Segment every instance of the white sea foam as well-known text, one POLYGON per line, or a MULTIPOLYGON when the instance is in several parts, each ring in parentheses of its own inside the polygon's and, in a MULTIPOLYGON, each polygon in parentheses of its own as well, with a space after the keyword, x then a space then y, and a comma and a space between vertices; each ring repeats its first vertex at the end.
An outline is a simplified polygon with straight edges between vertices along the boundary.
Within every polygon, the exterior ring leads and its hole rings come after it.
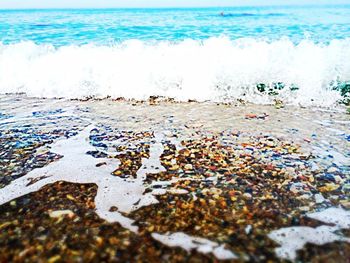
POLYGON ((350 243, 350 238, 345 237, 336 232, 339 231, 337 230, 350 228, 350 212, 341 208, 333 208, 335 207, 318 212, 307 214, 307 217, 315 219, 319 221, 335 225, 333 226, 329 226, 323 225, 316 228, 301 226, 282 228, 271 232, 268 236, 281 246, 274 250, 279 257, 290 260, 295 260, 297 255, 297 251, 303 248, 308 243, 318 245, 322 245, 333 242, 341 241, 350 243))
POLYGON ((213 253, 217 259, 224 260, 235 259, 238 257, 232 252, 224 248, 224 245, 219 245, 218 243, 202 238, 197 237, 193 237, 181 232, 177 232, 170 234, 164 234, 152 233, 152 237, 157 240, 168 246, 173 247, 181 247, 189 252, 194 249, 201 253, 207 254, 208 253, 213 253))
MULTIPOLYGON (((158 173, 166 170, 160 162, 160 157, 164 150, 162 142, 165 138, 162 132, 154 132, 154 141, 150 146, 150 154, 149 158, 143 158, 141 167, 137 172, 136 178, 125 180, 119 177, 111 176, 111 172, 119 166, 120 161, 116 159, 95 159, 85 152, 96 149, 88 143, 90 132, 95 126, 90 125, 77 135, 66 140, 60 140, 51 145, 51 151, 64 156, 61 159, 44 167, 33 170, 27 174, 13 181, 8 185, 0 189, 0 206, 12 200, 36 191, 47 185, 60 181, 65 181, 75 183, 93 183, 98 186, 97 193, 94 201, 96 206, 96 213, 102 218, 110 222, 118 222, 122 226, 132 231, 137 233, 138 229, 133 220, 124 215, 145 206, 158 203, 154 195, 162 195, 168 192, 172 194, 187 194, 188 191, 181 189, 156 189, 149 193, 145 193, 145 186, 144 181, 148 173, 158 173), (106 164, 100 167, 95 164, 105 162, 106 164), (117 208, 117 211, 111 211, 111 208, 117 208)), ((203 238, 189 236, 183 233, 174 233, 170 235, 163 235, 153 232, 152 237, 168 246, 180 246, 188 251, 194 249, 201 253, 212 253, 217 259, 233 259, 237 258, 235 254, 229 250, 225 249, 224 246, 203 238)), ((49 212, 50 217, 59 217, 63 215, 73 215, 72 210, 59 210, 49 212)), ((167 183, 171 184, 172 180, 167 183)))
POLYGON ((153 95, 172 97, 178 100, 196 99, 200 101, 207 100, 220 101, 241 98, 257 103, 268 103, 274 98, 257 93, 256 84, 261 83, 270 84, 274 82, 284 82, 287 87, 280 91, 279 97, 290 103, 329 105, 335 103, 340 97, 339 93, 330 89, 330 83, 337 81, 344 82, 350 80, 350 39, 334 40, 326 45, 316 44, 308 40, 301 41, 297 46, 287 39, 271 42, 252 39, 241 39, 233 41, 223 37, 210 39, 202 41, 188 40, 176 43, 158 42, 151 44, 136 40, 131 40, 112 46, 100 46, 92 45, 55 47, 48 45, 37 45, 31 42, 26 42, 8 45, 0 44, 0 93, 26 92, 29 96, 78 98, 89 96, 105 97, 106 96, 145 99, 153 95), (292 85, 298 86, 299 90, 292 92, 288 87, 292 85))
POLYGON ((100 217, 110 222, 118 222, 124 227, 132 231, 137 232, 139 228, 133 224, 133 220, 121 214, 130 212, 151 204, 158 203, 157 199, 153 195, 153 193, 145 193, 145 188, 144 184, 145 174, 164 169, 158 161, 160 155, 163 151, 162 145, 160 141, 163 138, 155 132, 155 143, 151 145, 150 152, 150 159, 143 159, 143 165, 139 171, 136 179, 124 180, 118 177, 109 175, 118 167, 120 161, 116 159, 95 159, 85 152, 95 150, 87 141, 93 126, 91 125, 77 135, 66 140, 59 140, 51 146, 51 151, 64 156, 58 161, 50 164, 42 168, 35 169, 24 176, 13 181, 8 185, 0 189, 0 205, 27 194, 37 191, 44 186, 59 181, 65 181, 75 183, 95 183, 98 187, 97 193, 95 198, 96 212, 100 217), (106 162, 106 166, 96 167, 98 162, 106 162), (116 207, 119 211, 110 211, 111 207, 116 207), (30 184, 33 179, 35 182, 30 184))

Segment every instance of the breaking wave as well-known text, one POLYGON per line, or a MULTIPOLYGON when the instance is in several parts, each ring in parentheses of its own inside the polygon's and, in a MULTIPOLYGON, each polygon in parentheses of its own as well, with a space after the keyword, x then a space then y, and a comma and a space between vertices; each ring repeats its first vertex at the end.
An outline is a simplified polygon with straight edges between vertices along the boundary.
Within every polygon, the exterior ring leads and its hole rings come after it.
POLYGON ((253 39, 244 39, 232 40, 222 37, 200 41, 190 40, 174 43, 164 41, 151 43, 137 40, 131 40, 108 46, 88 45, 55 47, 51 45, 38 45, 32 42, 25 42, 14 44, 0 44, 0 93, 25 93, 29 96, 46 97, 82 98, 88 96, 103 97, 110 96, 115 98, 120 97, 135 99, 146 99, 151 96, 165 96, 181 101, 191 100, 206 101, 229 101, 240 99, 256 103, 270 103, 276 98, 281 99, 290 104, 315 105, 331 105, 349 96, 350 64, 350 39, 334 40, 327 44, 317 44, 307 39, 295 44, 287 38, 276 41, 268 41, 253 39))

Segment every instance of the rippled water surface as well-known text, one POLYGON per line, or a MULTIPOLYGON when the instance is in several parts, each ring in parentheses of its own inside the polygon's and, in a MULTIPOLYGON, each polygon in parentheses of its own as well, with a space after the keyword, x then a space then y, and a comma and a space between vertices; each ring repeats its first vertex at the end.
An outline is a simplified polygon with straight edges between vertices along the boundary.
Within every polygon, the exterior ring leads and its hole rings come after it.
POLYGON ((13 43, 30 40, 36 43, 49 43, 57 45, 96 43, 101 44, 109 44, 130 39, 151 40, 149 41, 160 40, 176 41, 186 39, 203 39, 225 35, 232 39, 246 37, 270 39, 278 39, 282 37, 288 37, 297 42, 307 37, 318 42, 327 42, 333 39, 339 39, 349 37, 350 21, 350 6, 322 6, 314 7, 257 7, 170 9, 89 9, 63 10, 0 10, 0 40, 4 43, 13 43))

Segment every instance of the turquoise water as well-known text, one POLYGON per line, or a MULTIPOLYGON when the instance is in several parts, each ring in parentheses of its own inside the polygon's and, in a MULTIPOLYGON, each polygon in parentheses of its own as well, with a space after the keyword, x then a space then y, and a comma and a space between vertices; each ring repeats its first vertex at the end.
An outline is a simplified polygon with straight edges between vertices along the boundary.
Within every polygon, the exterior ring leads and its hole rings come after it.
POLYGON ((200 8, 172 9, 86 9, 64 10, 0 10, 0 93, 23 93, 36 97, 53 97, 80 98, 88 96, 139 99, 146 99, 150 96, 163 96, 182 101, 190 99, 201 101, 229 101, 241 99, 257 103, 272 103, 276 98, 295 105, 308 105, 313 104, 327 106, 342 102, 350 102, 350 5, 344 6, 200 8))
POLYGON ((328 42, 334 39, 340 39, 349 37, 350 27, 350 6, 291 7, 246 7, 224 8, 179 9, 105 9, 49 10, 0 10, 0 40, 4 43, 16 43, 20 41, 33 41, 38 44, 43 43, 50 43, 55 45, 82 44, 90 43, 107 44, 131 39, 150 40, 162 40, 177 41, 185 39, 206 39, 212 37, 226 36, 232 39, 247 37, 260 38, 272 40, 288 37, 294 42, 298 42, 307 37, 316 42, 328 42))

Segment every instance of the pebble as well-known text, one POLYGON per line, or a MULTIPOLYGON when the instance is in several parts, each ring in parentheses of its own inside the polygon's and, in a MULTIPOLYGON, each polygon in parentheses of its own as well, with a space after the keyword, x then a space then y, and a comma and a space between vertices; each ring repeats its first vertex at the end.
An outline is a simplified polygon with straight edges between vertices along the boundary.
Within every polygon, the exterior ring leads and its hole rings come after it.
POLYGON ((337 175, 333 177, 335 178, 334 179, 337 184, 341 184, 345 181, 338 175, 337 175))
POLYGON ((185 170, 193 170, 193 168, 192 164, 186 164, 184 167, 185 170))
POLYGON ((67 216, 66 215, 71 218, 72 217, 75 215, 73 211, 69 210, 54 210, 56 211, 51 211, 49 212, 49 216, 52 218, 59 218, 63 216, 67 216))
POLYGON ((339 188, 340 186, 336 184, 332 183, 326 183, 325 186, 320 187, 319 190, 322 192, 330 192, 335 190, 339 188))
POLYGON ((338 171, 339 170, 335 167, 333 166, 329 168, 328 167, 327 173, 334 173, 338 171))
POLYGON ((348 209, 350 209, 350 201, 348 200, 340 200, 341 205, 345 208, 348 209))
MULTIPOLYGON (((246 136, 245 132, 234 132, 227 144, 222 143, 216 134, 204 135, 198 130, 195 135, 201 138, 181 142, 182 148, 178 149, 171 144, 163 141, 164 155, 159 158, 167 171, 147 175, 145 186, 148 194, 157 200, 157 204, 143 207, 136 211, 132 211, 132 216, 140 227, 150 232, 157 231, 161 232, 186 230, 200 236, 205 236, 225 242, 232 235, 239 235, 239 239, 248 244, 250 253, 259 256, 261 245, 254 247, 257 233, 262 237, 266 234, 264 227, 267 218, 272 219, 270 227, 277 228, 288 223, 291 216, 299 220, 302 211, 311 211, 316 203, 320 204, 328 200, 333 190, 337 190, 343 182, 340 170, 333 166, 327 169, 321 164, 312 170, 309 161, 316 163, 317 159, 307 153, 303 153, 298 145, 265 134, 246 136), (168 181, 162 189, 153 189, 152 181, 168 181), (320 178, 313 178, 318 174, 314 171, 322 171, 320 178), (325 173, 331 175, 325 180, 321 180, 325 173), (183 181, 176 181, 179 177, 183 181)), ((139 167, 141 158, 149 158, 149 142, 145 141, 145 147, 126 144, 119 147, 123 152, 122 168, 115 171, 114 175, 130 174, 139 167)), ((120 244, 129 245, 129 241, 112 237, 98 236, 102 233, 96 233, 94 245, 102 248, 107 243, 114 245, 112 252, 114 256, 119 253, 118 248, 120 244)), ((101 131, 96 130, 90 139, 96 147, 105 148, 106 144, 99 141, 108 141, 108 137, 101 128, 101 131)), ((72 210, 48 211, 51 218, 75 217, 79 221, 72 210)), ((77 195, 63 195, 68 209, 80 201, 77 195)), ((135 132, 120 132, 119 138, 135 139, 135 132)), ((113 158, 101 152, 89 152, 94 158, 113 158)), ((267 115, 246 114, 246 119, 265 119, 267 115)), ((341 197, 338 203, 345 207, 350 206, 349 202, 341 197)), ((0 230, 9 227, 11 223, 0 224, 0 230)), ((104 166, 106 162, 99 162, 97 166, 104 166)), ((144 143, 144 133, 139 133, 144 143)), ((219 138, 226 136, 223 131, 219 138)), ((43 241, 45 236, 38 235, 43 241)), ((12 169, 18 166, 8 165, 12 169)), ((52 262, 56 261, 55 257, 51 258, 52 262)), ((261 237, 261 243, 266 241, 261 237)), ((42 154, 49 154, 46 150, 42 154)), ((233 241, 230 246, 235 246, 233 241)))
POLYGON ((56 255, 52 257, 51 256, 48 260, 48 263, 53 263, 57 262, 61 260, 61 256, 60 255, 56 255))
POLYGON ((252 199, 252 195, 249 193, 244 193, 243 196, 245 198, 248 200, 252 199))
POLYGON ((245 232, 247 235, 250 234, 251 230, 252 230, 252 226, 251 225, 247 225, 245 229, 245 232))
POLYGON ((316 194, 314 195, 315 201, 318 205, 319 204, 324 202, 325 200, 325 198, 321 195, 323 194, 316 194))

